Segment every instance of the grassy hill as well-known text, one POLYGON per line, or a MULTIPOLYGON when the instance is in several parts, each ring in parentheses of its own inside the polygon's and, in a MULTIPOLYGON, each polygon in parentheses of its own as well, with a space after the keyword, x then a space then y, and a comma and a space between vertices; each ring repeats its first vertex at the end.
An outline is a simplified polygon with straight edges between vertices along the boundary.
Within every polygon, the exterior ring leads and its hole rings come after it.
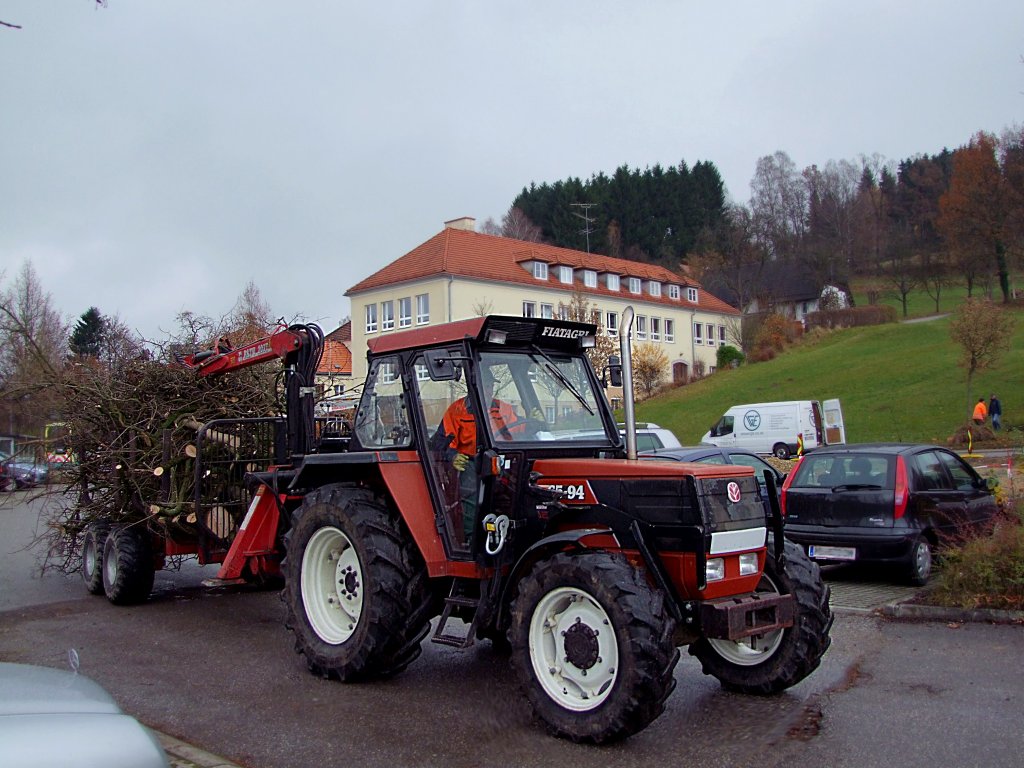
POLYGON ((638 421, 652 421, 672 430, 684 444, 695 444, 730 405, 769 401, 840 398, 849 442, 888 441, 908 442, 921 441, 943 444, 969 417, 971 408, 978 397, 998 393, 1004 409, 1004 429, 1013 428, 1013 443, 1024 444, 1024 343, 1024 312, 1016 311, 1016 328, 1010 351, 995 369, 976 373, 970 394, 966 390, 966 371, 957 365, 961 349, 949 337, 949 318, 836 331, 816 337, 809 336, 773 360, 724 371, 638 404, 636 409, 638 421))

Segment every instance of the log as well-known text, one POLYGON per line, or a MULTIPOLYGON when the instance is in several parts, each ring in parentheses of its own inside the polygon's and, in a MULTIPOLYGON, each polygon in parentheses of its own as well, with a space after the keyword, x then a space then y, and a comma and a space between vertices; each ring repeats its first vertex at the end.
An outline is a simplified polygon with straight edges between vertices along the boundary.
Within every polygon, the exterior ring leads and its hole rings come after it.
POLYGON ((234 522, 230 514, 229 510, 225 507, 218 505, 208 510, 204 511, 204 524, 213 534, 219 538, 224 539, 228 538, 234 529, 234 522))
POLYGON ((195 445, 190 443, 184 446, 183 451, 186 456, 190 458, 196 458, 197 454, 197 449, 195 445))

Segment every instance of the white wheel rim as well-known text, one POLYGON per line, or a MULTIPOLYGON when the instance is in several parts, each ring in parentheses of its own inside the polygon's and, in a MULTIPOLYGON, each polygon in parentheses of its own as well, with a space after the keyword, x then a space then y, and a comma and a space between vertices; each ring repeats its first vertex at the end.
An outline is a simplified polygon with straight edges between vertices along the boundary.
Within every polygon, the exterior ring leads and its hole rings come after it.
POLYGON ((915 558, 916 574, 920 579, 925 579, 930 575, 931 567, 931 553, 930 548, 926 542, 919 542, 915 548, 914 556, 915 558))
MULTIPOLYGON (((739 666, 756 666, 772 656, 779 647, 783 639, 785 629, 777 629, 766 633, 752 636, 736 641, 709 638, 708 641, 720 656, 727 661, 739 666)), ((779 595, 780 591, 768 575, 765 573, 757 591, 779 595)))
POLYGON ((363 606, 363 576, 360 562, 350 539, 337 527, 323 527, 316 531, 307 544, 302 559, 300 586, 305 613, 313 630, 326 644, 338 645, 348 640, 356 630, 363 606))
POLYGON ((118 571, 117 556, 116 548, 112 546, 109 551, 106 557, 103 558, 103 567, 108 585, 116 584, 118 571))
POLYGON ((560 706, 573 711, 589 711, 599 706, 611 695, 619 666, 619 654, 613 626, 604 608, 585 591, 563 586, 548 593, 539 602, 531 619, 529 634, 529 651, 535 675, 546 694, 560 706))
POLYGON ((90 535, 86 540, 83 555, 85 573, 87 578, 91 578, 96 571, 98 558, 98 554, 95 539, 90 535))

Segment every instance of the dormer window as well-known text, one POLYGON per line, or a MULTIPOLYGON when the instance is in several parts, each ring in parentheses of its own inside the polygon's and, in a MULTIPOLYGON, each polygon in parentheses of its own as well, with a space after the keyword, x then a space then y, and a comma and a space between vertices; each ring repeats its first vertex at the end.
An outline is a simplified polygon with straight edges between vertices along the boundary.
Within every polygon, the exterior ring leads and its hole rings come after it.
POLYGON ((533 275, 536 279, 547 280, 548 278, 548 264, 544 262, 536 261, 533 264, 533 275))
POLYGON ((597 272, 593 270, 583 270, 583 278, 584 286, 588 288, 597 288, 597 272))
POLYGON ((688 301, 693 303, 697 303, 698 299, 698 293, 696 287, 687 287, 686 292, 686 296, 688 301))
POLYGON ((657 281, 648 281, 648 292, 650 296, 655 297, 660 297, 662 292, 661 289, 661 283, 657 281))
POLYGON ((680 291, 680 286, 674 284, 670 284, 668 288, 668 294, 670 299, 675 300, 679 300, 681 294, 680 291))
POLYGON ((641 294, 641 279, 634 277, 628 277, 628 284, 630 293, 635 294, 641 294))
POLYGON ((606 276, 606 289, 614 291, 620 291, 620 275, 608 273, 606 276))
POLYGON ((573 282, 573 268, 568 266, 559 266, 559 281, 562 283, 571 285, 573 282))

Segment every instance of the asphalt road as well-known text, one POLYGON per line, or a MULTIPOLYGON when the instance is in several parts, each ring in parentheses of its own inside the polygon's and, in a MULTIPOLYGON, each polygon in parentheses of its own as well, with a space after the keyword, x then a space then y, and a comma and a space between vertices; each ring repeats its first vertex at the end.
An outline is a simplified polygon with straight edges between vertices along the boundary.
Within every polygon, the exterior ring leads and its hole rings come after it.
POLYGON ((153 598, 147 604, 123 609, 86 594, 78 579, 34 572, 37 553, 23 547, 38 508, 7 497, 0 513, 0 660, 64 666, 69 647, 78 650, 83 672, 108 688, 125 710, 156 729, 251 768, 276 768, 353 763, 370 768, 402 766, 632 766, 665 765, 726 766, 919 766, 952 765, 1020 766, 1024 745, 1024 627, 894 623, 880 618, 868 607, 838 607, 838 602, 872 603, 893 587, 882 582, 859 583, 842 573, 828 576, 836 591, 833 645, 814 675, 778 697, 759 698, 726 693, 686 654, 676 669, 677 688, 664 715, 641 734, 621 744, 596 749, 550 738, 532 720, 511 676, 506 657, 493 653, 486 642, 462 651, 425 643, 423 655, 404 673, 380 684, 344 685, 310 676, 282 624, 283 611, 276 593, 210 590, 199 586, 203 568, 160 574, 153 598))

